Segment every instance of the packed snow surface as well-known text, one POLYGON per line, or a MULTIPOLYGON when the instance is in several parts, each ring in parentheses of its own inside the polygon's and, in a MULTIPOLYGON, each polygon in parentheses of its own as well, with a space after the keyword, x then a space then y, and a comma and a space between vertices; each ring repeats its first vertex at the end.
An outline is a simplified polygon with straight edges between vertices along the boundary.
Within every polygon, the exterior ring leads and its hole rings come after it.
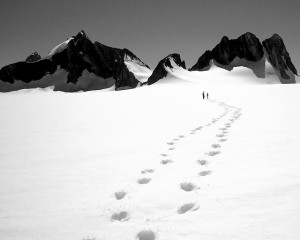
POLYGON ((119 92, 102 92, 68 93, 34 90, 29 90, 0 94, 0 172, 0 239, 51 240, 134 240, 170 240, 210 240, 231 239, 294 240, 300 237, 300 138, 299 85, 261 84, 233 85, 238 83, 238 77, 231 79, 221 72, 217 79, 209 78, 196 80, 198 75, 192 72, 189 79, 183 70, 172 69, 168 77, 153 85, 119 92), (202 100, 202 91, 209 94, 209 99, 202 100), (224 78, 230 80, 226 86, 224 78), (224 84, 216 85, 218 80, 224 84))

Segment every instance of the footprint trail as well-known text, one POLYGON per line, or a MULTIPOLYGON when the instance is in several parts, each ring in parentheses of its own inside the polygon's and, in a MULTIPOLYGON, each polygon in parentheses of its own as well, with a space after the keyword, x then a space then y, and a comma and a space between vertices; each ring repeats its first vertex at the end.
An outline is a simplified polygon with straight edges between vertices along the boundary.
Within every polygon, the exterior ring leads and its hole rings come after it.
MULTIPOLYGON (((162 214, 162 217, 157 219, 172 217, 174 214, 183 215, 197 210, 201 207, 197 201, 202 199, 197 195, 202 192, 203 188, 209 187, 209 185, 203 185, 202 182, 209 182, 211 179, 210 175, 214 172, 212 161, 222 158, 221 152, 226 149, 226 142, 229 138, 230 132, 233 126, 242 115, 241 109, 215 100, 207 100, 223 109, 221 113, 215 116, 208 122, 200 124, 188 129, 185 133, 182 132, 165 142, 166 151, 161 154, 156 167, 147 166, 139 172, 145 177, 138 177, 135 184, 140 185, 138 192, 147 191, 147 189, 152 189, 152 191, 158 191, 157 194, 147 195, 147 197, 159 197, 162 189, 166 189, 162 192, 167 193, 167 198, 164 198, 162 204, 168 206, 168 199, 172 201, 172 194, 181 194, 182 198, 187 198, 184 204, 178 203, 178 207, 172 210, 171 206, 165 210, 169 209, 169 213, 162 214), (187 152, 189 157, 184 157, 187 152), (172 186, 177 182, 178 186, 172 186), (195 144, 198 140, 200 144, 195 144), (192 149, 189 148, 191 142, 192 149), (152 179, 158 178, 152 182, 152 179), (142 185, 148 185, 147 187, 142 185), (196 201, 191 200, 198 199, 196 201)), ((111 222, 124 222, 129 221, 133 218, 127 210, 113 212, 110 218, 111 222)), ((142 229, 136 234, 136 239, 143 240, 154 240, 158 238, 157 233, 151 229, 142 229)), ((113 193, 117 201, 124 202, 130 201, 129 192, 124 190, 113 193), (126 200, 120 201, 125 198, 126 200)), ((213 176, 217 174, 216 171, 213 176)))

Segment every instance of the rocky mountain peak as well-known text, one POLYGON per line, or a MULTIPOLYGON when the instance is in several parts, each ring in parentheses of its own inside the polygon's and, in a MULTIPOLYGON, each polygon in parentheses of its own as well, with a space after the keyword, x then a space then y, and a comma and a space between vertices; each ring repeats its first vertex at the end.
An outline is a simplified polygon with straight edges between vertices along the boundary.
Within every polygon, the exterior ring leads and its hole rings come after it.
POLYGON ((209 69, 212 62, 219 67, 223 68, 230 71, 235 67, 240 66, 244 66, 252 69, 255 74, 259 77, 265 77, 264 68, 265 57, 266 57, 273 67, 278 73, 277 75, 282 83, 290 83, 295 82, 293 74, 297 75, 297 71, 290 58, 282 39, 278 34, 274 34, 271 38, 267 39, 261 43, 259 39, 251 32, 247 32, 236 39, 230 39, 226 36, 222 37, 221 41, 212 50, 208 50, 200 57, 195 65, 190 68, 190 71, 205 71, 209 69))
POLYGON ((54 47, 46 57, 35 62, 24 61, 19 62, 3 67, 0 71, 0 88, 2 82, 4 86, 0 91, 11 91, 25 88, 46 87, 54 85, 54 90, 67 91, 65 92, 76 91, 85 91, 115 87, 116 90, 121 89, 134 88, 144 81, 145 76, 152 73, 149 67, 145 64, 128 49, 119 49, 106 46, 98 42, 92 43, 84 31, 81 31, 76 35, 54 47), (45 81, 45 77, 52 79, 50 76, 57 72, 62 76, 54 81, 45 81), (124 56, 125 54, 136 60, 126 64, 124 56), (144 71, 143 76, 140 76, 139 71, 144 71))
POLYGON ((173 53, 164 58, 159 62, 157 66, 154 70, 152 74, 149 78, 147 84, 150 85, 167 76, 168 72, 166 69, 167 68, 172 69, 175 67, 181 67, 185 69, 186 68, 185 63, 186 62, 182 61, 180 55, 176 53, 173 53), (173 64, 174 63, 178 66, 174 66, 173 64))
POLYGON ((271 37, 267 39, 262 42, 263 46, 264 46, 267 57, 267 58, 273 67, 279 74, 278 74, 281 82, 284 83, 295 83, 294 73, 296 75, 298 74, 296 69, 290 58, 289 54, 286 49, 285 45, 282 39, 279 35, 275 33, 271 37))

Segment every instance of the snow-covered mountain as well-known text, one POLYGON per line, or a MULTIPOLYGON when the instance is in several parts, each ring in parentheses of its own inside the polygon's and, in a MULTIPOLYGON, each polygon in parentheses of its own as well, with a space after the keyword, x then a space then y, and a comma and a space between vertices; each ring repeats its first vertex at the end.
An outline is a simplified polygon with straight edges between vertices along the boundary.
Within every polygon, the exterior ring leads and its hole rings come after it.
POLYGON ((226 36, 211 50, 207 50, 187 72, 185 64, 181 59, 179 54, 171 54, 160 61, 154 71, 129 50, 109 47, 97 42, 92 43, 83 30, 77 35, 70 38, 53 48, 46 57, 42 58, 37 52, 30 55, 25 61, 19 62, 3 67, 0 71, 0 92, 5 92, 23 89, 52 87, 53 90, 69 92, 78 91, 103 90, 120 90, 134 88, 138 86, 151 85, 165 78, 175 78, 199 81, 204 81, 208 78, 217 84, 230 84, 259 83, 263 84, 274 83, 299 83, 298 73, 281 38, 277 33, 262 42, 253 34, 248 32, 235 39, 230 39, 226 36), (228 78, 226 82, 219 80, 228 78))
POLYGON ((147 84, 149 85, 153 84, 159 80, 165 77, 175 69, 179 68, 186 69, 186 67, 185 62, 181 60, 180 55, 176 53, 169 55, 160 61, 157 66, 154 70, 152 74, 149 78, 147 84))
POLYGON ((266 62, 271 64, 281 83, 296 83, 295 76, 297 76, 297 70, 293 64, 282 39, 278 34, 274 34, 272 37, 265 40, 261 43, 259 39, 253 34, 248 32, 235 39, 229 39, 226 35, 222 38, 220 43, 215 46, 212 50, 208 50, 200 57, 195 65, 190 68, 190 71, 204 71, 209 70, 212 65, 213 64, 219 67, 230 71, 235 67, 243 66, 252 70, 255 75, 259 78, 266 78, 266 62))
POLYGON ((45 58, 39 58, 37 52, 27 58, 26 61, 19 62, 3 67, 0 71, 0 91, 5 92, 30 88, 38 88, 53 87, 54 90, 70 92, 75 91, 84 91, 104 89, 114 89, 118 90, 135 87, 146 81, 152 72, 149 66, 144 63, 128 49, 121 49, 109 47, 97 42, 92 43, 83 30, 75 36, 53 48, 45 58))

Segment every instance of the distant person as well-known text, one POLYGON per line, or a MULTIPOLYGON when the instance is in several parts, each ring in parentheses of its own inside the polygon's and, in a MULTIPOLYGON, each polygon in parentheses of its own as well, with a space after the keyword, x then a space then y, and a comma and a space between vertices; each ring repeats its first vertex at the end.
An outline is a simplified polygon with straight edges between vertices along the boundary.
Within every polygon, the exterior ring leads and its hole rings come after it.
POLYGON ((207 95, 207 100, 209 98, 209 94, 207 92, 206 97, 207 95))
POLYGON ((203 98, 204 99, 205 99, 205 95, 204 90, 202 94, 203 98))

